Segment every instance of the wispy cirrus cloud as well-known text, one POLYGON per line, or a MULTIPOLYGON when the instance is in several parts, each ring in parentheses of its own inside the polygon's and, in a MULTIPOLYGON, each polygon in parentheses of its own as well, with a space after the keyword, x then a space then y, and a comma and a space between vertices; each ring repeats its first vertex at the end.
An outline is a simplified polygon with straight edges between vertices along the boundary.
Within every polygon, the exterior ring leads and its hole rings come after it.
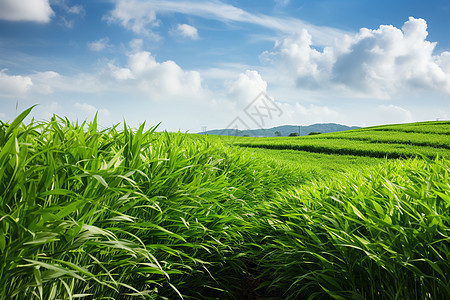
POLYGON ((72 5, 70 2, 74 0, 50 0, 51 5, 55 8, 57 7, 59 9, 58 18, 58 24, 71 29, 74 27, 76 18, 80 17, 84 17, 86 13, 84 6, 78 4, 72 5))
POLYGON ((106 37, 90 42, 88 44, 89 49, 92 51, 98 52, 112 46, 109 43, 109 38, 107 37, 106 37))
POLYGON ((274 0, 276 5, 276 6, 281 7, 288 5, 290 2, 290 0, 274 0))
POLYGON ((57 6, 63 10, 65 12, 69 14, 78 15, 85 15, 86 12, 84 7, 83 6, 78 4, 74 5, 70 5, 70 1, 72 0, 50 0, 51 4, 57 6))
POLYGON ((306 29, 313 35, 313 43, 320 45, 329 45, 333 40, 344 36, 345 32, 341 30, 334 28, 322 26, 316 26, 295 18, 289 17, 282 18, 263 14, 255 14, 229 4, 218 1, 198 1, 194 2, 186 1, 170 1, 116 0, 115 8, 104 18, 110 22, 116 22, 138 34, 155 34, 152 30, 160 25, 158 14, 176 13, 228 23, 232 22, 252 24, 276 31, 289 34, 306 29))

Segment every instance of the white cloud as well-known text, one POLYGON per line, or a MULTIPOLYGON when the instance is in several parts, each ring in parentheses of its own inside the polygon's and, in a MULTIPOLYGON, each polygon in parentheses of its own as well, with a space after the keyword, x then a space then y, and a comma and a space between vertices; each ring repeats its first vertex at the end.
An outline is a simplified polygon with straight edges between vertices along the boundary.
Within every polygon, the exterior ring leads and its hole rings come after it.
POLYGON ((294 108, 299 114, 302 118, 308 118, 308 123, 325 122, 331 122, 330 120, 337 119, 340 115, 338 112, 332 109, 327 106, 320 106, 312 104, 305 106, 295 102, 294 108))
POLYGON ((83 6, 79 5, 73 5, 75 6, 68 7, 67 10, 68 13, 79 15, 83 15, 85 14, 85 10, 83 6))
POLYGON ((100 109, 99 109, 92 105, 87 103, 83 103, 77 102, 74 104, 75 110, 76 108, 77 113, 75 114, 77 119, 81 119, 92 120, 97 112, 99 118, 103 119, 109 119, 111 115, 110 111, 109 110, 104 108, 100 109))
POLYGON ((88 44, 89 49, 93 51, 98 52, 112 46, 109 43, 109 39, 108 37, 104 37, 104 38, 99 39, 89 43, 88 44))
POLYGON ((10 21, 29 21, 36 22, 45 23, 49 22, 54 13, 51 8, 48 0, 0 0, 0 19, 10 21))
POLYGON ((59 115, 59 114, 61 107, 59 103, 55 101, 49 101, 47 102, 40 102, 38 106, 37 106, 32 110, 33 115, 39 115, 39 119, 45 119, 45 120, 49 119, 54 115, 59 115))
POLYGON ((190 25, 186 24, 178 24, 176 31, 178 34, 184 37, 194 39, 198 39, 198 30, 194 27, 190 25))
POLYGON ((153 3, 149 2, 135 1, 137 0, 126 1, 118 0, 114 9, 109 16, 105 16, 105 19, 110 22, 118 22, 124 27, 136 33, 141 34, 150 35, 154 37, 154 38, 158 38, 158 35, 152 32, 148 27, 159 27, 159 22, 156 18, 156 12, 152 9, 153 3))
POLYGON ((131 48, 134 52, 138 52, 142 50, 143 44, 143 40, 141 39, 134 39, 129 42, 130 49, 131 48))
POLYGON ((68 4, 71 0, 50 0, 51 4, 59 7, 67 13, 77 15, 85 15, 85 10, 83 6, 81 5, 72 5, 72 6, 68 4))
POLYGON ((330 76, 333 60, 333 53, 331 53, 330 48, 324 48, 323 52, 318 51, 312 47, 312 37, 305 28, 303 30, 285 39, 280 42, 276 42, 275 46, 276 52, 264 52, 261 57, 264 60, 277 60, 277 63, 281 63, 282 67, 292 74, 294 74, 298 80, 299 85, 310 87, 314 87, 318 85, 326 78, 330 76))
POLYGON ((81 93, 89 94, 94 93, 98 93, 104 91, 110 87, 102 83, 98 74, 83 74, 83 73, 72 76, 65 76, 53 71, 36 72, 26 75, 19 75, 11 76, 6 73, 6 69, 0 71, 0 99, 2 96, 9 97, 21 97, 21 99, 36 99, 43 95, 56 94, 60 92, 81 93))
POLYGON ((249 103, 253 100, 262 92, 267 92, 267 81, 263 80, 261 76, 257 71, 252 70, 248 70, 244 73, 241 73, 236 80, 231 82, 227 82, 226 85, 228 88, 228 96, 230 100, 245 105, 249 103))
POLYGON ((113 62, 109 62, 108 65, 109 70, 112 77, 119 81, 122 81, 135 78, 131 70, 127 68, 123 68, 116 66, 113 62))
POLYGON ((292 104, 277 101, 276 103, 281 111, 281 116, 273 118, 273 123, 269 126, 287 125, 285 124, 298 125, 307 125, 317 123, 324 123, 337 122, 342 121, 343 117, 339 112, 332 108, 326 105, 304 104, 296 103, 292 104))
POLYGON ((39 94, 50 95, 48 94, 53 94, 55 91, 55 87, 59 84, 61 77, 61 75, 56 72, 52 71, 47 71, 45 72, 38 72, 28 76, 32 77, 31 78, 33 83, 32 89, 31 87, 31 92, 35 92, 39 94))
POLYGON ((72 29, 75 23, 76 22, 72 19, 67 19, 66 17, 62 16, 59 19, 59 24, 70 29, 72 29))
POLYGON ((450 52, 446 51, 448 52, 445 52, 441 53, 441 55, 437 57, 437 61, 436 62, 442 69, 445 73, 450 74, 450 52))
POLYGON ((211 81, 215 80, 219 80, 221 84, 222 82, 226 80, 235 79, 237 73, 238 75, 241 70, 250 67, 248 66, 237 67, 227 66, 221 65, 221 66, 204 69, 200 70, 200 72, 202 76, 211 81))
POLYGON ((98 72, 81 73, 70 76, 65 76, 53 71, 37 72, 30 74, 11 75, 6 69, 0 70, 0 100, 20 99, 46 102, 52 99, 56 100, 63 94, 65 98, 72 95, 83 95, 81 99, 88 97, 99 98, 113 94, 117 97, 129 97, 141 101, 155 101, 160 102, 169 101, 200 102, 210 99, 211 93, 203 84, 200 72, 183 69, 172 60, 158 62, 150 52, 138 51, 128 55, 127 63, 121 64, 114 60, 104 61, 98 72), (44 97, 49 97, 47 101, 44 97))
POLYGON ((424 19, 417 19, 410 17, 401 29, 388 25, 383 25, 375 30, 363 28, 357 34, 349 36, 332 46, 324 47, 321 51, 314 48, 311 39, 311 35, 305 30, 275 44, 275 52, 266 52, 261 55, 261 59, 271 62, 293 75, 297 85, 304 88, 319 87, 339 90, 358 96, 367 96, 381 98, 388 98, 396 93, 414 90, 434 91, 442 93, 450 94, 450 52, 444 52, 439 55, 433 54, 436 44, 426 40, 427 34, 427 25, 424 19))
POLYGON ((183 1, 158 1, 130 0, 116 0, 116 6, 106 18, 110 22, 116 22, 138 34, 153 34, 152 29, 159 26, 160 22, 157 18, 157 14, 170 13, 177 13, 195 16, 207 19, 217 20, 225 23, 232 22, 238 22, 252 24, 278 31, 285 33, 291 33, 306 29, 313 35, 315 44, 328 44, 334 40, 344 36, 344 32, 338 29, 322 26, 315 26, 298 19, 286 17, 282 18, 275 17, 262 14, 253 14, 234 6, 218 1, 208 1, 206 0, 193 2, 183 1))
POLYGON ((202 98, 206 90, 202 86, 202 79, 199 72, 195 71, 185 71, 173 61, 170 60, 162 62, 157 62, 150 52, 144 51, 140 51, 132 54, 128 55, 128 63, 125 67, 118 66, 113 62, 109 62, 107 67, 102 76, 121 82, 121 88, 125 89, 129 89, 133 92, 139 92, 145 94, 146 97, 154 100, 175 99, 183 100, 188 98, 191 99, 202 98))
POLYGON ((69 5, 70 0, 50 0, 51 4, 53 7, 57 6, 60 10, 61 14, 59 15, 58 16, 58 24, 68 28, 72 29, 75 23, 75 17, 84 17, 86 13, 85 8, 81 5, 69 5))
POLYGON ((0 70, 0 95, 3 96, 12 96, 12 97, 24 95, 31 87, 34 84, 29 76, 13 75, 9 75, 6 73, 7 69, 2 69, 4 70, 0 70))
POLYGON ((78 103, 78 102, 74 105, 76 109, 84 113, 91 115, 95 115, 95 114, 98 110, 93 106, 89 104, 85 103, 78 103))
POLYGON ((390 104, 388 105, 379 105, 377 109, 380 115, 382 115, 381 119, 389 120, 391 124, 392 123, 399 123, 412 122, 415 120, 414 119, 411 112, 399 106, 393 105, 394 104, 390 104))

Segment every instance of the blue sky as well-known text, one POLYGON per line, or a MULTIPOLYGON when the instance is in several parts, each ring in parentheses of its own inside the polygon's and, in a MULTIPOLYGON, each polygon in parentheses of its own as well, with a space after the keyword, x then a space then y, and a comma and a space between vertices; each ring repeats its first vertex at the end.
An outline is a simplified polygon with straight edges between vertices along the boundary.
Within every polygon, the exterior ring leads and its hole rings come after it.
POLYGON ((212 129, 228 127, 237 117, 244 121, 241 126, 253 128, 290 124, 335 123, 363 126, 450 118, 450 2, 443 0, 421 1, 339 1, 335 0, 191 1, 109 0, 88 1, 64 0, 0 0, 0 119, 11 121, 21 110, 38 103, 32 114, 36 119, 47 119, 53 114, 81 120, 91 119, 98 110, 100 124, 106 126, 126 120, 133 127, 145 121, 149 125, 161 123, 161 129, 199 132, 202 126, 212 129), (265 119, 264 125, 255 121, 246 114, 246 107, 259 105, 254 100, 261 92, 265 93, 281 113, 265 119))

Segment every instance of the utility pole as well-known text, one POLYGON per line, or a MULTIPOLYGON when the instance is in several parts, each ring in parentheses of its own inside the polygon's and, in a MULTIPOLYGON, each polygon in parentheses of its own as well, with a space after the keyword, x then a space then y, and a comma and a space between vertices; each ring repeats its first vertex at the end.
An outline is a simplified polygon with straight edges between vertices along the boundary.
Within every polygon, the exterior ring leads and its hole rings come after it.
POLYGON ((298 136, 301 136, 301 127, 299 124, 298 129, 298 136))
POLYGON ((202 132, 205 136, 206 134, 206 132, 207 126, 202 126, 201 128, 202 130, 202 132))

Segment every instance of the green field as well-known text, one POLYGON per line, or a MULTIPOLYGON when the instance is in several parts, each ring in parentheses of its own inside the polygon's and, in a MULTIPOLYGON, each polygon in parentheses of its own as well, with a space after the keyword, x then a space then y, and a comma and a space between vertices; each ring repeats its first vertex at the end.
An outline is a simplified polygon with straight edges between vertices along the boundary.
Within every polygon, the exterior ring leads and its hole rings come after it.
POLYGON ((125 124, 99 130, 96 119, 88 123, 73 123, 64 118, 54 117, 49 121, 22 123, 31 108, 11 123, 0 123, 0 299, 336 299, 450 299, 450 170, 448 134, 450 122, 438 122, 377 127, 312 137, 247 139, 155 132, 156 127, 132 129, 125 124))
POLYGON ((265 138, 243 137, 214 137, 224 141, 228 144, 236 145, 247 148, 251 147, 256 148, 275 149, 279 150, 283 149, 296 150, 318 153, 324 153, 340 155, 351 155, 367 157, 392 158, 408 158, 424 156, 432 159, 436 157, 450 158, 450 122, 442 122, 426 122, 426 123, 394 125, 366 128, 341 132, 324 134, 302 137, 273 137, 265 138), (432 128, 437 130, 431 133, 432 128))
POLYGON ((300 183, 302 183, 317 179, 326 179, 330 177, 337 177, 342 176, 349 172, 356 171, 380 164, 387 160, 381 158, 347 155, 326 154, 293 150, 282 150, 259 148, 252 148, 242 149, 244 154, 255 160, 260 164, 276 164, 281 168, 288 168, 293 172, 293 176, 297 175, 300 183))
POLYGON ((380 131, 395 131, 411 133, 425 133, 446 135, 450 135, 449 129, 450 121, 433 121, 431 122, 420 122, 407 124, 395 125, 389 125, 372 127, 368 127, 360 130, 366 130, 373 131, 371 130, 380 131))

